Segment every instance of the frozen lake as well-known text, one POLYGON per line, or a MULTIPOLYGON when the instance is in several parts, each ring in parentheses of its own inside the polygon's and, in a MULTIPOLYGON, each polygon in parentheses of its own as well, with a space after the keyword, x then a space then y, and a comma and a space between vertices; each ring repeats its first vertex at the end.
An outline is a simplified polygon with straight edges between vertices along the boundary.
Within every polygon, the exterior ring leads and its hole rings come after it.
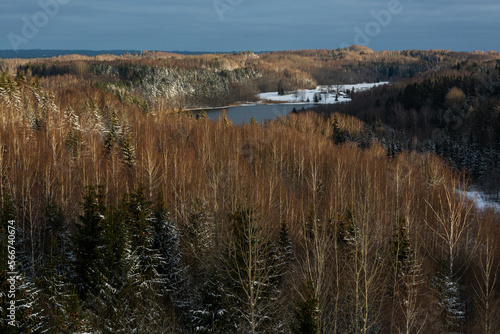
MULTIPOLYGON (((226 108, 227 116, 236 124, 250 123, 252 115, 259 124, 265 120, 270 120, 282 115, 286 115, 291 112, 294 108, 298 111, 303 109, 308 110, 314 109, 316 105, 325 104, 330 104, 346 102, 352 101, 347 95, 347 90, 353 90, 356 92, 367 90, 377 86, 387 84, 387 82, 382 82, 378 83, 367 83, 351 85, 329 86, 319 86, 315 89, 309 90, 299 90, 283 95, 278 95, 278 92, 259 93, 259 98, 264 101, 277 102, 281 104, 252 104, 226 108), (321 99, 317 104, 313 103, 315 93, 321 99), (339 91, 338 98, 336 98, 336 91, 337 87, 339 91)), ((223 108, 219 109, 207 111, 208 117, 213 120, 217 119, 223 108)))

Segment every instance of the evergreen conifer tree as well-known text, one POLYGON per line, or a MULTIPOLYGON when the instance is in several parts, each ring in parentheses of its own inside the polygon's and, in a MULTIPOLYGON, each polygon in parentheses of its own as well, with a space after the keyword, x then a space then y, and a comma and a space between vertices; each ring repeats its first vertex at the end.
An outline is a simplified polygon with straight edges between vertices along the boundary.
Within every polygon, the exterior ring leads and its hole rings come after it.
POLYGON ((311 281, 306 282, 303 300, 297 303, 297 308, 295 312, 296 322, 292 326, 292 334, 315 334, 319 333, 320 326, 319 321, 319 317, 320 313, 319 308, 319 302, 315 296, 315 290, 311 281))
POLYGON ((43 314, 47 316, 47 326, 43 329, 49 332, 63 333, 74 332, 84 332, 90 329, 86 312, 83 311, 82 305, 73 285, 70 282, 71 270, 67 259, 71 257, 71 253, 69 238, 69 231, 65 228, 64 219, 61 211, 53 200, 49 200, 45 212, 45 220, 46 228, 45 239, 48 241, 44 250, 44 255, 40 265, 40 274, 37 280, 37 286, 41 288, 43 314))
POLYGON ((100 280, 102 273, 102 248, 104 243, 103 238, 103 227, 106 211, 105 198, 103 192, 103 187, 98 187, 88 186, 85 192, 82 205, 84 214, 79 216, 80 223, 76 226, 72 239, 74 250, 74 260, 73 265, 76 276, 75 281, 80 296, 84 301, 90 293, 97 293, 102 283, 100 280))
POLYGON ((223 286, 223 279, 215 267, 208 275, 205 281, 198 290, 196 301, 196 307, 192 312, 192 326, 195 333, 215 333, 232 332, 236 330, 231 324, 230 310, 231 306, 228 302, 228 298, 223 286))
POLYGON ((282 81, 280 80, 278 84, 278 95, 285 95, 285 91, 282 81))
POLYGON ((152 224, 154 231, 154 237, 153 247, 159 252, 159 260, 158 273, 161 275, 163 284, 162 293, 166 299, 166 303, 171 306, 181 310, 186 308, 191 301, 192 295, 188 291, 189 283, 187 273, 187 267, 182 264, 182 252, 181 252, 179 231, 175 222, 170 219, 168 211, 166 210, 162 194, 159 192, 154 208, 154 212, 152 220, 152 224))
POLYGON ((191 275, 194 277, 195 281, 202 276, 211 264, 210 261, 210 254, 214 248, 214 218, 209 212, 207 204, 203 199, 196 198, 192 203, 189 213, 186 225, 183 232, 185 239, 185 254, 190 264, 191 275))

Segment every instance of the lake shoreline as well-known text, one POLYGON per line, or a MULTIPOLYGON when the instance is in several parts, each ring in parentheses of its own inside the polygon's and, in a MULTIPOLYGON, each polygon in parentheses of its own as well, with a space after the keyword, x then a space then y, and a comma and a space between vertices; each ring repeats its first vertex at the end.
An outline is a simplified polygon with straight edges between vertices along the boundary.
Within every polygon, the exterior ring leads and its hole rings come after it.
POLYGON ((365 83, 349 85, 342 85, 343 91, 339 89, 339 96, 330 92, 325 95, 325 92, 329 86, 320 85, 315 89, 299 89, 292 92, 288 92, 284 95, 279 95, 278 92, 267 92, 258 94, 259 100, 257 101, 241 101, 230 105, 218 107, 210 107, 202 108, 198 107, 185 109, 183 110, 193 112, 214 111, 238 107, 251 107, 267 105, 328 105, 342 103, 349 103, 352 99, 346 96, 346 88, 351 87, 358 91, 368 90, 376 86, 388 84, 388 82, 381 82, 377 83, 365 83), (314 94, 318 94, 318 97, 322 99, 318 102, 314 102, 314 94), (302 99, 298 100, 300 94, 302 94, 302 99))
MULTIPOLYGON (((238 107, 253 107, 257 106, 280 105, 319 105, 338 104, 336 103, 325 103, 303 102, 284 102, 268 100, 262 100, 261 103, 255 103, 243 102, 221 107, 194 108, 183 109, 183 111, 200 112, 204 111, 211 112, 226 109, 238 107)), ((347 102, 346 100, 342 102, 347 102)))

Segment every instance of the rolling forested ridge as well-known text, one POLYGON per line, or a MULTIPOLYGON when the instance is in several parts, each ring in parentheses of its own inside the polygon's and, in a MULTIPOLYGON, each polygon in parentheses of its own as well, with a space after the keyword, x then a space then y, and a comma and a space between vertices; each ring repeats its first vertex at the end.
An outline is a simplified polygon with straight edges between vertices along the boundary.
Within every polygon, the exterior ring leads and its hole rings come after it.
POLYGON ((500 53, 434 51, 374 51, 360 46, 344 49, 198 55, 184 55, 150 52, 134 55, 0 60, 0 291, 1 333, 496 333, 500 331, 500 212, 495 205, 478 206, 470 195, 475 190, 498 200, 500 183, 500 53), (352 103, 319 106, 316 110, 294 113, 263 123, 233 124, 224 112, 214 122, 204 113, 184 109, 227 106, 242 101, 256 101, 259 92, 311 88, 320 85, 345 85, 381 81, 391 83, 363 92, 350 92, 352 103), (15 321, 10 309, 15 294, 15 321))

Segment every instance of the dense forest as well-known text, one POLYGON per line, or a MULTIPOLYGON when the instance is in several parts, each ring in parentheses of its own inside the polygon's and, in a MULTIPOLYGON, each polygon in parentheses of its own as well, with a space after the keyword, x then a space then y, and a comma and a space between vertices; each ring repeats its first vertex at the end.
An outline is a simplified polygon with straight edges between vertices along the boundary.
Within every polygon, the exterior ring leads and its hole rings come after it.
POLYGON ((393 155, 402 150, 432 151, 441 156, 457 170, 465 170, 471 178, 496 200, 500 201, 500 59, 478 64, 472 61, 459 63, 451 69, 421 74, 388 86, 379 87, 366 92, 354 93, 352 103, 339 105, 320 106, 320 112, 326 113, 339 112, 353 115, 365 121, 365 134, 368 140, 373 136, 384 142, 389 155, 393 155))
POLYGON ((495 333, 500 331, 500 286, 498 280, 500 261, 500 215, 493 207, 479 209, 467 192, 473 184, 499 183, 495 155, 499 153, 498 54, 474 54, 433 51, 374 52, 353 48, 340 50, 306 50, 255 55, 251 53, 193 56, 152 53, 136 56, 92 58, 64 56, 57 60, 3 60, 0 81, 0 281, 1 333, 495 333), (328 109, 292 114, 261 124, 233 125, 223 112, 217 121, 210 121, 204 112, 194 115, 181 109, 238 102, 263 90, 276 90, 280 80, 287 90, 335 82, 350 83, 373 80, 398 82, 363 93, 352 93, 353 102, 328 109), (470 139, 471 154, 486 160, 487 169, 471 169, 452 154, 457 148, 444 145, 470 139), (9 326, 10 305, 13 288, 16 302, 15 326, 9 326), (17 271, 14 284, 7 280, 17 271))
POLYGON ((122 56, 106 55, 97 55, 93 57, 69 55, 46 59, 12 59, 0 60, 0 70, 15 76, 21 73, 30 76, 39 77, 43 86, 50 89, 56 88, 50 85, 62 85, 55 78, 79 81, 81 85, 92 84, 106 91, 111 91, 122 100, 133 101, 142 108, 151 111, 163 111, 181 107, 186 108, 217 107, 226 106, 242 101, 254 101, 257 93, 277 90, 280 83, 285 91, 308 88, 314 88, 318 85, 352 84, 365 82, 396 81, 428 72, 433 73, 453 68, 467 62, 481 65, 497 61, 500 57, 499 52, 477 53, 454 52, 441 50, 421 51, 416 50, 375 52, 365 47, 354 46, 349 48, 330 50, 305 50, 264 53, 242 52, 231 54, 186 55, 160 52, 144 52, 140 54, 127 54, 122 56))

